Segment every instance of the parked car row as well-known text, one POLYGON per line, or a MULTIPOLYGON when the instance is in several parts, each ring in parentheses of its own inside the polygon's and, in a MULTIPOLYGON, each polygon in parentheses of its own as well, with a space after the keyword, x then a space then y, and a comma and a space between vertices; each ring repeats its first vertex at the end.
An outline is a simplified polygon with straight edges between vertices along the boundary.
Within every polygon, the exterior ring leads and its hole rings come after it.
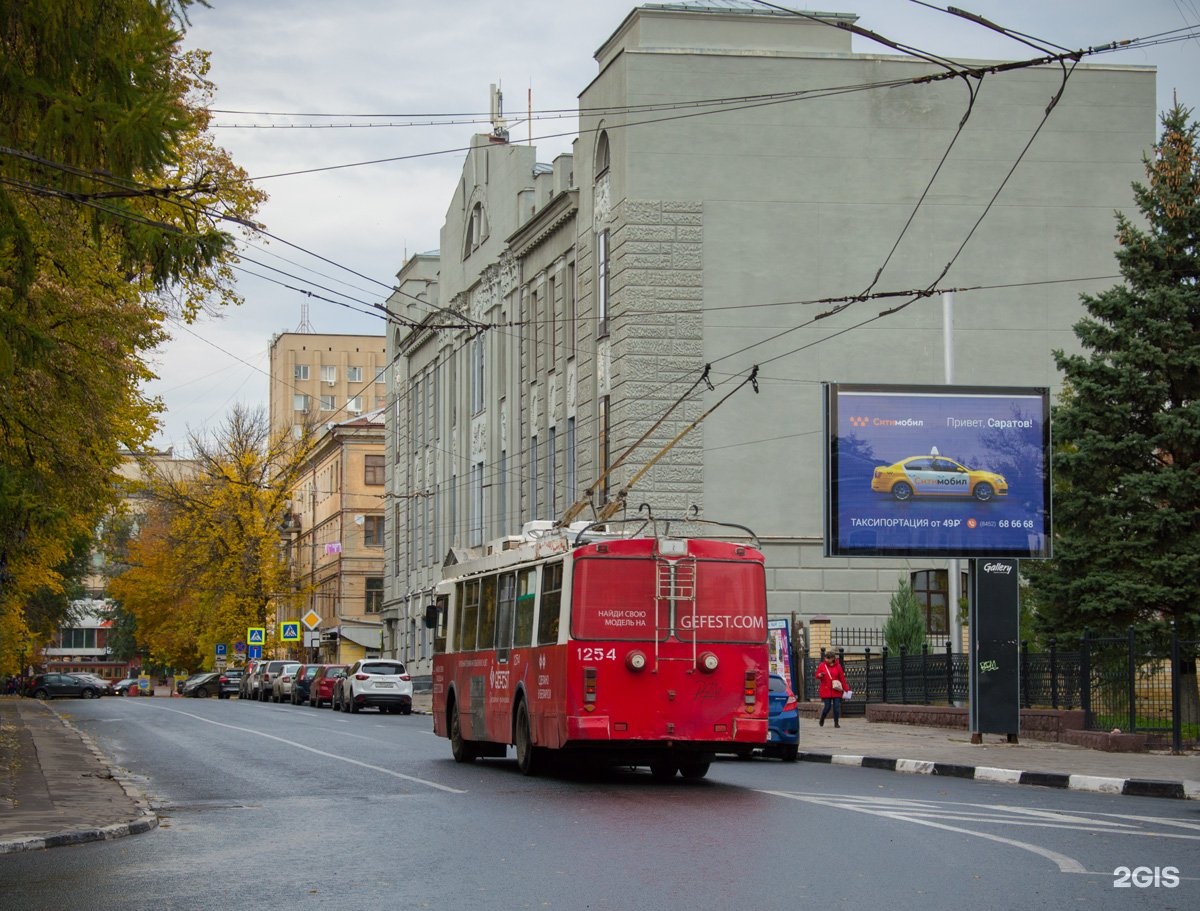
POLYGON ((275 660, 250 661, 240 679, 239 698, 244 699, 320 707, 327 705, 337 710, 355 713, 364 708, 377 708, 382 713, 411 714, 413 689, 412 680, 403 663, 396 659, 362 659, 352 665, 336 664, 302 664, 298 662, 275 660))

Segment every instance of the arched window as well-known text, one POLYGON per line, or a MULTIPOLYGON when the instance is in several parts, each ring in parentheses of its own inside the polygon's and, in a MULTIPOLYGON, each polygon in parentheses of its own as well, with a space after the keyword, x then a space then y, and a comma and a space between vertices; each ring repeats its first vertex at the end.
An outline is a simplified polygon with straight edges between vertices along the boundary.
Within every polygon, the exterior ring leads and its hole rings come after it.
POLYGON ((464 242, 463 258, 466 259, 488 236, 487 220, 482 202, 477 202, 472 208, 467 221, 464 242))
POLYGON ((594 175, 597 180, 608 171, 611 163, 610 148, 609 138, 606 131, 602 131, 599 136, 596 147, 594 175))

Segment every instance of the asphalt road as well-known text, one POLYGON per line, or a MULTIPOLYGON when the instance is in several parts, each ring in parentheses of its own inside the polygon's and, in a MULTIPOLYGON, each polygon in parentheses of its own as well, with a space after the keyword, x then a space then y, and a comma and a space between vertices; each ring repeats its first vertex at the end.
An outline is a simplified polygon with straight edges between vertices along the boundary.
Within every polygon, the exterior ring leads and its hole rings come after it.
POLYGON ((162 818, 159 829, 138 836, 47 851, 0 856, 0 905, 23 911, 98 909, 380 908, 399 909, 788 909, 819 907, 886 909, 1005 909, 1046 906, 1127 909, 1193 909, 1200 906, 1200 807, 1195 803, 1043 789, 804 763, 718 761, 705 781, 655 784, 646 771, 614 770, 533 779, 521 777, 512 759, 457 766, 426 716, 350 715, 308 708, 233 701, 107 699, 70 704, 68 714, 114 761, 135 775, 162 818))

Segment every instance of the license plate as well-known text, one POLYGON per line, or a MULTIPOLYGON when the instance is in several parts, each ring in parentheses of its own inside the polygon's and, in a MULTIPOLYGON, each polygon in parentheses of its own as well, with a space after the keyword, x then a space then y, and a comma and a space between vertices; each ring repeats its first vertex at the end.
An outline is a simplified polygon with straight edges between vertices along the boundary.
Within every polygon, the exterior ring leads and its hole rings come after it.
POLYGON ((381 681, 374 684, 378 688, 391 688, 396 685, 392 682, 381 681))

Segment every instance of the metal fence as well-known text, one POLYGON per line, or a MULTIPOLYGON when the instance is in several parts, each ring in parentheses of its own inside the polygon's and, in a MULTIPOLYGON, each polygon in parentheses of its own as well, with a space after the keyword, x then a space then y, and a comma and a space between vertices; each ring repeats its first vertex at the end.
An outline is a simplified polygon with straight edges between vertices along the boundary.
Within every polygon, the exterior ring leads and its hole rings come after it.
MULTIPOLYGON (((1044 652, 1033 652, 1024 641, 1020 647, 1020 704, 1024 708, 1083 709, 1086 729, 1169 736, 1173 750, 1200 742, 1200 691, 1196 688, 1200 641, 1180 639, 1173 624, 1167 633, 1130 630, 1123 637, 1096 637, 1086 633, 1066 651, 1053 638, 1044 652)), ((885 646, 876 651, 868 644, 861 653, 847 653, 844 646, 838 649, 854 698, 842 706, 843 713, 863 713, 867 703, 932 704, 965 704, 968 699, 968 656, 952 653, 948 640, 938 649, 925 645, 918 654, 892 654, 885 646)), ((817 699, 817 686, 813 673, 822 658, 808 655, 801 664, 803 680, 796 682, 805 699, 817 699)), ((851 647, 859 644, 851 637, 851 647)))

